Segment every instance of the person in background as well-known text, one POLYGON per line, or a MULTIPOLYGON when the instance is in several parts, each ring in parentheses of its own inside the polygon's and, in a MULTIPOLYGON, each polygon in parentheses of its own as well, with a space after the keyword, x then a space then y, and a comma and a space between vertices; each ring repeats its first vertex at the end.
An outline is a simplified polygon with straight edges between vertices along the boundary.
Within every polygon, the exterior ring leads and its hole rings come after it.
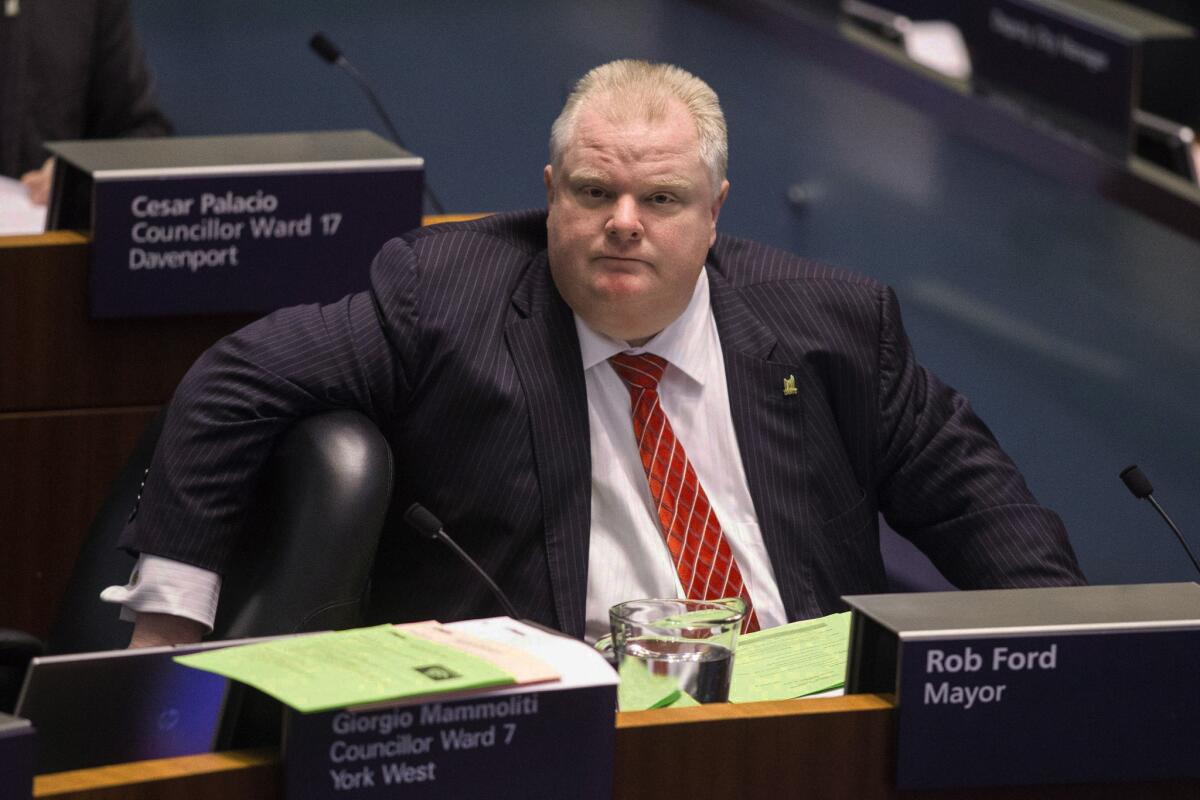
POLYGON ((43 146, 47 141, 169 135, 173 128, 156 103, 153 78, 134 29, 128 0, 0 0, 0 174, 23 181, 34 203, 47 203, 53 172, 53 160, 43 146))

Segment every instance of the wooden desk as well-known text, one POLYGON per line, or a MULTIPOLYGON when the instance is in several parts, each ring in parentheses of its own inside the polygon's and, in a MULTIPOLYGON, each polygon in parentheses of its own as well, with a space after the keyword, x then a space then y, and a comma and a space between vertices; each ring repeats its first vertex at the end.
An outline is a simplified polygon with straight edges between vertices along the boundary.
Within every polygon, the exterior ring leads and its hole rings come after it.
MULTIPOLYGON (((35 236, 0 236, 0 486, 5 500, 0 518, 0 587, 0 624, 45 638, 89 525, 140 434, 196 358, 216 340, 255 319, 259 315, 224 315, 125 320, 91 320, 87 311, 89 239, 74 232, 56 232, 35 236)), ((425 218, 429 224, 483 216, 477 214, 425 218)))
MULTIPOLYGON (((886 696, 860 695, 846 697, 734 705, 719 705, 618 714, 616 724, 615 789, 616 800, 662 799, 663 781, 670 780, 673 795, 692 800, 743 798, 811 798, 815 800, 882 800, 886 798, 971 798, 975 800, 1126 800, 1130 798, 1200 798, 1200 782, 1108 785, 1049 786, 928 793, 898 793, 893 787, 895 730, 893 705, 886 696)), ((185 797, 195 800, 259 800, 282 797, 280 766, 274 751, 256 750, 167 759, 35 777, 34 797, 68 800, 164 800, 185 797)))

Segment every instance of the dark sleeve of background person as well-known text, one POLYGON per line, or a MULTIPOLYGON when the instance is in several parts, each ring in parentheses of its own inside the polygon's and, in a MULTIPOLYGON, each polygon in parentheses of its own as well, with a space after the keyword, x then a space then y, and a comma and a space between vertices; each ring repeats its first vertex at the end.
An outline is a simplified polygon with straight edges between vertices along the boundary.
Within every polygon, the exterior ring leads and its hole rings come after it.
POLYGON ((0 94, 4 101, 0 114, 0 171, 14 178, 41 166, 48 155, 42 143, 64 139, 85 139, 168 135, 173 129, 156 102, 154 79, 134 29, 129 0, 21 0, 17 16, 1 20, 4 47, 0 55, 0 94))

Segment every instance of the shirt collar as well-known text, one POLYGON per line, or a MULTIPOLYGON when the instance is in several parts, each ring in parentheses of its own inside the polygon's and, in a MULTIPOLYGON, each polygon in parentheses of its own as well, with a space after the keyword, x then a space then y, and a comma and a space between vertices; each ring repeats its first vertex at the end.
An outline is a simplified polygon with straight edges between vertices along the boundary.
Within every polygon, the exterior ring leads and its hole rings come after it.
POLYGON ((705 330, 712 318, 707 270, 702 269, 688 305, 678 318, 640 347, 631 347, 628 343, 611 338, 592 329, 575 313, 574 318, 581 350, 582 366, 586 371, 604 362, 613 355, 623 352, 638 354, 647 352, 660 356, 697 383, 704 384, 704 361, 705 330))

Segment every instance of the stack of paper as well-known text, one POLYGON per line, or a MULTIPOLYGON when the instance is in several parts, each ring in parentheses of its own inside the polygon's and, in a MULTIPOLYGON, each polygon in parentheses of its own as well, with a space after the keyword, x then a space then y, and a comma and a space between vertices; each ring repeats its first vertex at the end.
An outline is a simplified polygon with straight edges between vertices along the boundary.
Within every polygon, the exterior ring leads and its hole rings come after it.
POLYGON ((436 696, 441 699, 489 688, 562 681, 564 673, 590 684, 614 681, 603 660, 576 641, 563 639, 503 617, 444 625, 434 622, 395 626, 389 625, 296 637, 181 656, 175 661, 249 684, 303 713, 436 696))
POLYGON ((830 691, 844 686, 851 612, 844 612, 816 619, 800 621, 748 634, 739 639, 736 650, 729 701, 736 703, 796 698, 830 691))
POLYGON ((46 207, 35 205, 30 201, 27 188, 17 180, 0 175, 0 235, 41 234, 45 227, 46 207))

